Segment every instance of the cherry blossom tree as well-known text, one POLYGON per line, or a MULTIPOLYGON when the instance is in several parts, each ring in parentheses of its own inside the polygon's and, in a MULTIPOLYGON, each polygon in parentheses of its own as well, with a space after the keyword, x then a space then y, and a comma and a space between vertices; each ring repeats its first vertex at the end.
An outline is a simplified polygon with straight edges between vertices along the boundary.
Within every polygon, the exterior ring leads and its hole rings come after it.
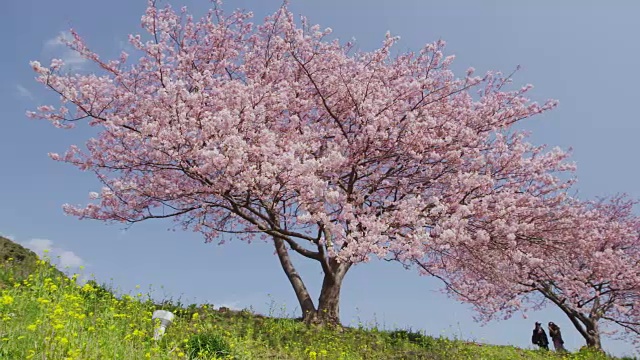
POLYGON ((443 56, 443 41, 427 45, 418 52, 390 55, 397 38, 387 35, 381 47, 371 52, 355 51, 352 44, 329 39, 331 30, 309 25, 304 17, 298 25, 285 5, 257 27, 249 22, 250 12, 223 13, 219 4, 197 21, 186 10, 158 9, 152 1, 141 21, 150 37, 129 36, 139 58, 131 65, 125 52, 118 60, 104 61, 74 32, 69 47, 98 66, 95 74, 64 74, 62 61, 54 59, 48 67, 31 62, 40 82, 61 96, 60 106, 43 105, 29 116, 51 121, 56 127, 69 128, 82 119, 100 129, 98 137, 87 140, 86 150, 73 145, 65 155, 50 154, 51 158, 94 172, 105 188, 89 195, 94 200, 85 206, 64 205, 65 212, 83 218, 130 223, 169 217, 213 242, 222 233, 236 234, 240 239, 271 241, 283 269, 294 290, 306 322, 339 323, 339 298, 343 279, 352 265, 392 254, 413 258, 428 250, 430 242, 455 246, 454 232, 467 217, 485 217, 484 211, 506 211, 511 203, 533 204, 560 192, 570 184, 553 174, 573 169, 563 151, 530 145, 523 134, 512 125, 555 106, 554 100, 538 105, 525 97, 531 86, 507 90, 511 77, 492 72, 478 78, 472 69, 457 79, 449 68, 453 58, 443 56), (292 253, 318 262, 324 276, 317 305, 290 259, 292 253), (428 231, 437 224, 443 231, 437 236, 428 231))
POLYGON ((431 251, 427 256, 411 260, 423 274, 440 278, 444 282, 449 293, 460 300, 473 304, 478 311, 480 320, 488 321, 502 314, 506 319, 518 310, 539 309, 550 302, 563 311, 584 339, 587 346, 601 350, 601 335, 612 334, 640 345, 640 218, 633 213, 634 201, 625 196, 616 196, 608 199, 582 203, 571 199, 547 208, 545 216, 530 218, 531 227, 522 227, 511 236, 489 226, 472 229, 478 238, 473 243, 437 251, 431 251), (490 241, 481 242, 482 236, 490 241))

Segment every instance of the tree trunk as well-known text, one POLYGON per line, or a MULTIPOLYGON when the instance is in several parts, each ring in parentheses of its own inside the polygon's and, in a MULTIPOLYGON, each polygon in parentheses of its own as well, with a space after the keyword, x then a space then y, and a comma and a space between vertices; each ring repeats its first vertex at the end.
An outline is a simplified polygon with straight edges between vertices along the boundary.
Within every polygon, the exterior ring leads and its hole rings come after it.
POLYGON ((341 286, 345 275, 351 265, 350 263, 339 263, 334 259, 326 259, 325 267, 323 265, 324 276, 317 309, 302 279, 296 270, 291 260, 284 240, 277 237, 273 237, 274 243, 279 260, 285 273, 293 288, 302 311, 302 319, 306 324, 331 325, 340 325, 339 310, 339 305, 341 286))
POLYGON ((310 313, 303 317, 303 321, 309 324, 336 325, 340 326, 340 310, 339 305, 341 288, 344 277, 351 265, 347 263, 339 263, 332 259, 329 262, 330 273, 325 272, 319 299, 318 307, 315 313, 310 313))
POLYGON ((594 350, 602 351, 602 348, 600 334, 598 327, 598 320, 590 318, 574 310, 562 306, 561 309, 564 310, 567 315, 574 326, 585 340, 587 347, 594 350))
POLYGON ((599 330, 597 325, 597 321, 592 321, 591 323, 587 324, 586 329, 587 327, 587 334, 588 335, 584 336, 588 347, 598 351, 602 351, 601 340, 599 330))
POLYGON ((274 237, 273 239, 278 257, 285 273, 293 288, 302 311, 303 317, 307 314, 316 314, 316 308, 302 279, 296 270, 289 256, 284 240, 274 237))
POLYGON ((598 351, 602 351, 601 339, 598 327, 599 318, 594 316, 588 316, 567 305, 564 300, 559 299, 552 291, 550 287, 546 286, 543 286, 537 289, 537 290, 559 307, 567 316, 571 322, 585 340, 587 347, 598 351))

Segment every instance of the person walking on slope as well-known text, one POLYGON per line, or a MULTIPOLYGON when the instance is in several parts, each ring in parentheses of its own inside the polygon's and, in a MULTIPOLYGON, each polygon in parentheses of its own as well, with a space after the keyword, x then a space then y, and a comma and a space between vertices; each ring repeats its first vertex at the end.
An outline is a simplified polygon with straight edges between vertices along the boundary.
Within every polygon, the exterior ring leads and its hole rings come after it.
POLYGON ((543 349, 548 350, 549 341, 548 340, 547 335, 543 328, 539 322, 536 322, 532 337, 532 343, 538 346, 543 349))
POLYGON ((552 322, 548 322, 549 335, 553 342, 554 347, 557 352, 563 352, 567 350, 563 347, 564 343, 559 326, 552 322))

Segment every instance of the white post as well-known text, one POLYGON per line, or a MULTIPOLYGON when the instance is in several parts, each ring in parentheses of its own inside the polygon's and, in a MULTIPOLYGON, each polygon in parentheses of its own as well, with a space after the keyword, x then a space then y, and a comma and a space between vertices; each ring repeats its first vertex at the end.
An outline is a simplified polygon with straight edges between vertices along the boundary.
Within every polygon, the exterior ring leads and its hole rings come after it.
POLYGON ((174 314, 168 311, 164 310, 155 310, 152 316, 152 320, 156 319, 160 319, 160 326, 154 328, 154 340, 159 340, 164 334, 166 329, 172 322, 175 316, 174 314))

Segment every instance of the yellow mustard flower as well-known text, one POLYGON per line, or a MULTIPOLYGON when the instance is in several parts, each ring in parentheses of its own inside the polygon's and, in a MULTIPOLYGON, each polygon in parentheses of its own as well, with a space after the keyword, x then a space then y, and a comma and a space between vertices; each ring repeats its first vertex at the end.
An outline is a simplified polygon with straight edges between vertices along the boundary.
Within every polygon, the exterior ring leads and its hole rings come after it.
POLYGON ((3 305, 10 305, 14 302, 14 298, 11 296, 7 294, 0 297, 0 304, 3 305))

